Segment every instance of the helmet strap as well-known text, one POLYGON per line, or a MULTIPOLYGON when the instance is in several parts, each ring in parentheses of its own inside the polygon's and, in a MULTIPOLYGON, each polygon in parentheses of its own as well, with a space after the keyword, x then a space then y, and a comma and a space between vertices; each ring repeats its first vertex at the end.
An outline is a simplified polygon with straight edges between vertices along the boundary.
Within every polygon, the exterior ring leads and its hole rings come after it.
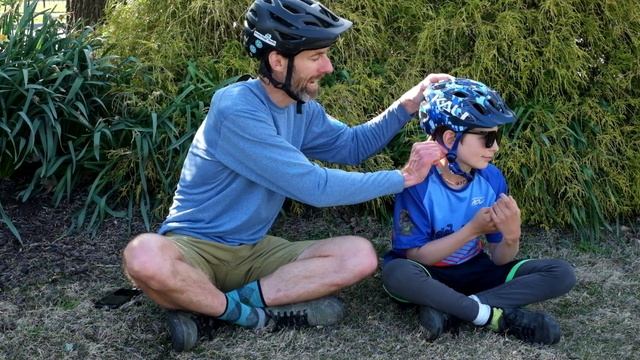
POLYGON ((469 173, 462 170, 457 162, 457 149, 463 135, 464 134, 460 132, 456 132, 456 137, 453 144, 451 148, 449 148, 443 144, 443 145, 448 151, 446 155, 449 170, 454 174, 464 177, 468 182, 472 182, 475 171, 473 168, 469 173))
POLYGON ((300 114, 301 112, 302 106, 305 102, 300 99, 291 89, 291 84, 293 73, 294 59, 295 55, 287 55, 288 64, 284 82, 279 81, 274 78, 272 74, 272 70, 268 62, 268 56, 265 56, 261 62, 261 74, 265 75, 272 85, 278 89, 282 90, 290 97, 297 102, 297 113, 300 114))

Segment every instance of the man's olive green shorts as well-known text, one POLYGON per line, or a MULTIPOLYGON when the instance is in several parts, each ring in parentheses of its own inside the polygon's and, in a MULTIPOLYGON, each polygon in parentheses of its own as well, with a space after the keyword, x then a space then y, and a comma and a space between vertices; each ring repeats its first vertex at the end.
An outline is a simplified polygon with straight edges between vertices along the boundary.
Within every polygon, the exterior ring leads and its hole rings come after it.
POLYGON ((261 278, 274 272, 280 267, 296 260, 303 251, 315 242, 311 240, 307 241, 291 242, 285 239, 268 235, 257 243, 252 245, 231 246, 174 233, 168 233, 164 235, 175 242, 187 262, 198 269, 203 271, 217 288, 224 292, 230 291, 250 282, 261 278))

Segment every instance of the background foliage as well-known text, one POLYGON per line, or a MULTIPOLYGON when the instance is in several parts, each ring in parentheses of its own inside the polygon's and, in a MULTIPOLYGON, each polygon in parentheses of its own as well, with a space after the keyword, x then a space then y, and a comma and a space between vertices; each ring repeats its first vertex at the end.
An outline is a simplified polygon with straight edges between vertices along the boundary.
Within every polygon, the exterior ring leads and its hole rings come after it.
MULTIPOLYGON (((330 113, 353 125, 375 115, 430 72, 446 72, 483 81, 501 92, 520 115, 520 121, 509 128, 497 162, 506 175, 528 223, 550 226, 571 225, 586 236, 595 236, 607 222, 637 215, 640 202, 639 160, 640 10, 635 1, 600 2, 593 0, 547 1, 421 1, 328 0, 323 2, 337 13, 354 21, 354 26, 331 51, 336 71, 324 79, 324 91, 320 100, 330 113)), ((84 171, 91 184, 86 204, 77 216, 78 226, 95 225, 107 214, 130 218, 138 210, 149 227, 153 216, 164 217, 190 140, 206 111, 212 93, 239 74, 254 73, 257 65, 246 56, 239 39, 243 13, 251 1, 159 0, 140 0, 127 2, 115 1, 108 5, 105 23, 96 32, 106 40, 90 60, 114 66, 106 80, 109 91, 103 93, 99 84, 82 98, 100 109, 88 112, 84 133, 73 135, 75 151, 68 151, 68 141, 54 141, 51 153, 61 158, 86 146, 84 171), (126 211, 113 210, 124 204, 126 211)), ((404 165, 411 142, 424 139, 415 122, 406 127, 385 151, 355 169, 365 171, 404 165)), ((55 189, 70 188, 63 180, 62 167, 45 171, 52 161, 31 157, 41 172, 34 175, 37 184, 54 184, 55 189)), ((3 144, 3 169, 24 167, 15 151, 3 144)), ((390 201, 386 198, 367 203, 367 209, 383 213, 390 201)), ((56 121, 66 127, 76 122, 73 112, 65 112, 56 121)), ((2 131, 4 144, 12 142, 15 124, 2 131)), ((12 23, 2 20, 3 34, 15 34, 12 23)), ((19 121, 20 117, 5 111, 2 122, 10 116, 19 121)), ((59 87, 68 93, 74 84, 59 87)), ((0 77, 0 88, 6 80, 0 77)))
MULTIPOLYGON (((354 26, 332 52, 336 70, 327 80, 321 101, 331 113, 353 124, 376 114, 429 72, 448 72, 456 76, 478 79, 499 90, 519 113, 522 120, 509 129, 509 139, 504 145, 498 163, 507 176, 528 222, 550 226, 570 225, 594 236, 606 221, 637 214, 640 192, 638 148, 640 144, 638 115, 640 96, 640 9, 634 1, 603 2, 588 0, 564 1, 376 1, 344 0, 324 2, 334 11, 352 20, 354 26)), ((197 1, 153 2, 140 1, 115 8, 106 25, 120 53, 134 53, 145 61, 167 70, 160 76, 170 84, 181 77, 181 65, 189 58, 211 69, 218 78, 253 70, 255 65, 244 61, 239 35, 243 9, 250 3, 197 1), (167 14, 178 13, 180 17, 149 17, 155 13, 167 14)), ((361 171, 402 165, 411 142, 422 139, 419 129, 412 123, 386 151, 365 163, 361 171)), ((378 201, 369 205, 375 209, 385 206, 378 201)), ((169 95, 171 87, 163 87, 169 95)))
MULTIPOLYGON (((78 179, 75 175, 88 163, 99 156, 96 148, 100 141, 100 131, 100 117, 108 111, 103 100, 109 86, 108 74, 113 67, 108 57, 97 58, 94 52, 102 46, 101 38, 91 37, 91 29, 73 29, 64 35, 66 28, 57 18, 50 17, 52 11, 36 11, 37 1, 30 1, 20 5, 16 0, 1 3, 5 10, 0 19, 0 178, 7 178, 19 172, 28 178, 28 185, 17 194, 23 201, 29 198, 34 190, 54 191, 56 204, 65 196, 69 196, 78 179)), ((20 240, 18 232, 4 213, 0 204, 0 218, 20 240)))

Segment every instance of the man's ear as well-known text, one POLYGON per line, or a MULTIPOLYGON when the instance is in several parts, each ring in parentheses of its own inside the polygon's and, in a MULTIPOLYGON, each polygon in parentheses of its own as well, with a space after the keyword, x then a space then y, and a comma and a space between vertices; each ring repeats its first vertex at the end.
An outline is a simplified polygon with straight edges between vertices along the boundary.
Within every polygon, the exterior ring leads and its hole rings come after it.
POLYGON ((268 54, 268 58, 269 64, 271 68, 274 72, 279 72, 283 73, 286 72, 287 64, 288 59, 276 51, 272 51, 268 54))
POLYGON ((443 133, 442 138, 444 143, 447 147, 451 148, 455 142, 456 134, 454 131, 450 130, 447 130, 443 133))

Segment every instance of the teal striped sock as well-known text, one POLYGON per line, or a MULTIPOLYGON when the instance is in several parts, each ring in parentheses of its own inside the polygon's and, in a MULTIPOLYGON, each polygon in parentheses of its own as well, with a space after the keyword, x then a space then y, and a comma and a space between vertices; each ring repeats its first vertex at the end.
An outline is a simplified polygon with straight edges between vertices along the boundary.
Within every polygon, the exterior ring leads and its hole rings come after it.
POLYGON ((232 297, 237 300, 245 304, 250 306, 259 308, 266 307, 260 286, 259 279, 245 285, 244 286, 226 293, 227 296, 232 297))
POLYGON ((265 326, 268 319, 265 312, 262 308, 251 307, 226 294, 225 295, 227 301, 227 305, 223 314, 218 317, 219 319, 238 325, 249 328, 261 328, 265 326))

